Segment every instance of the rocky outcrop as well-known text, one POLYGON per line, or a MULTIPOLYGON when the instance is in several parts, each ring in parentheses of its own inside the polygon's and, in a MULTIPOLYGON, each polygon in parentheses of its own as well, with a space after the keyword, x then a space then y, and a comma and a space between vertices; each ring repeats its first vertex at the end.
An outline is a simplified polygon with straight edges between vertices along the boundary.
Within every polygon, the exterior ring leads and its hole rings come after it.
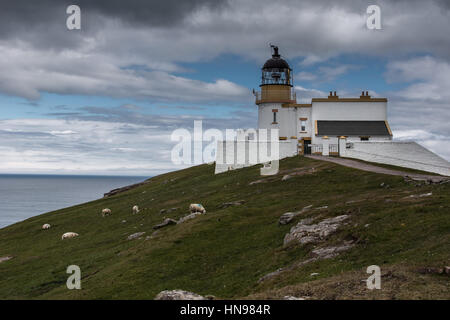
POLYGON ((296 212, 290 212, 284 213, 281 217, 280 215, 279 223, 280 225, 284 225, 290 223, 295 217, 304 213, 310 210, 312 206, 313 205, 310 205, 305 207, 301 210, 296 212))
POLYGON ((132 234, 127 237, 128 240, 132 240, 140 237, 144 235, 146 233, 144 232, 138 232, 133 234, 132 234))
POLYGON ((180 224, 188 220, 195 218, 197 216, 203 214, 199 212, 195 212, 193 213, 192 213, 183 217, 178 220, 177 224, 180 224))
POLYGON ((342 245, 327 247, 319 248, 312 250, 312 253, 316 258, 321 259, 330 259, 335 257, 339 255, 339 253, 343 252, 348 250, 354 246, 353 241, 347 241, 342 244, 342 245))
POLYGON ((296 226, 292 227, 289 233, 285 235, 284 241, 284 245, 285 245, 293 241, 297 241, 302 244, 315 243, 322 241, 330 235, 336 232, 337 230, 349 217, 348 215, 341 215, 336 217, 326 219, 316 224, 311 224, 311 221, 308 219, 304 219, 299 222, 296 226))
POLYGON ((428 193, 422 194, 413 195, 410 195, 403 198, 404 199, 409 199, 420 198, 432 196, 432 192, 428 193))
POLYGON ((159 293, 155 298, 155 300, 207 300, 206 298, 202 296, 192 292, 181 290, 177 289, 179 290, 165 290, 159 293))
POLYGON ((154 226, 153 225, 153 229, 159 229, 170 225, 177 224, 177 221, 173 219, 169 218, 166 218, 163 222, 154 226))
POLYGON ((104 197, 109 197, 135 188, 149 183, 152 182, 149 180, 148 180, 135 184, 126 186, 114 189, 104 194, 104 197))

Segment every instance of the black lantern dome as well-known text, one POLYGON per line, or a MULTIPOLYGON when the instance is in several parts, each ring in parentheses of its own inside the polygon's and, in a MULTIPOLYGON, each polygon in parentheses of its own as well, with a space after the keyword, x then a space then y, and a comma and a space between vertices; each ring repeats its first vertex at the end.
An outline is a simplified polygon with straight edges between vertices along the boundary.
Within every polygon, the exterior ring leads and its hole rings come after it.
POLYGON ((291 72, 292 70, 289 65, 285 60, 281 58, 278 52, 278 47, 271 45, 271 47, 273 50, 272 58, 266 61, 262 68, 262 81, 261 86, 266 85, 287 85, 292 87, 293 81, 291 72))

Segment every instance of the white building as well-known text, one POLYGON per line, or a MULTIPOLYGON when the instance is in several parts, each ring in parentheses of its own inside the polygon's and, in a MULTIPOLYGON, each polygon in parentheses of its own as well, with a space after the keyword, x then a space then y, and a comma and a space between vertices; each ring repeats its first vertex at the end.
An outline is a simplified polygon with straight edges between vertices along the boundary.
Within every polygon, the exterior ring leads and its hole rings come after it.
MULTIPOLYGON (((254 92, 258 109, 258 129, 279 129, 280 158, 300 154, 300 155, 313 154, 329 156, 341 156, 357 158, 364 160, 402 166, 446 175, 450 175, 450 166, 447 161, 413 142, 398 142, 392 141, 393 136, 387 118, 387 98, 372 98, 367 91, 363 92, 359 98, 343 98, 332 92, 325 98, 312 98, 310 104, 298 104, 293 89, 292 70, 287 62, 280 57, 277 47, 273 46, 273 56, 262 66, 262 79, 259 92, 254 92)), ((243 147, 223 142, 218 142, 217 159, 223 159, 240 150, 249 153, 248 147, 252 139, 241 134, 235 144, 240 140, 247 140, 247 145, 243 147)), ((224 164, 220 161, 216 161, 216 173, 254 164, 255 163, 244 163, 224 164)))

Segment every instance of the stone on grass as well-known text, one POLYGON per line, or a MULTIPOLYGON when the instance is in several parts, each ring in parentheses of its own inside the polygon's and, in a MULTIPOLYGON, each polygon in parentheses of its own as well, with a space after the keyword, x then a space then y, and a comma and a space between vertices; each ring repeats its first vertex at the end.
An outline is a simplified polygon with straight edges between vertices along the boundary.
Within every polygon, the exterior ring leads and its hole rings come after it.
POLYGON ((155 300, 206 300, 206 298, 202 296, 192 292, 181 290, 177 289, 179 290, 165 290, 159 293, 155 298, 155 300))

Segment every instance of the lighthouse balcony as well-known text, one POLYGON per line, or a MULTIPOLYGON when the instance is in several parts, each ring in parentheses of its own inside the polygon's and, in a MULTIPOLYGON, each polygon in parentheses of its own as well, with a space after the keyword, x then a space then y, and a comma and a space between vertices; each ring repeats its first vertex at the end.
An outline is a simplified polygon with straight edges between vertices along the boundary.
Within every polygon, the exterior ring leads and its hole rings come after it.
POLYGON ((275 89, 258 91, 254 91, 255 98, 255 102, 256 104, 267 103, 296 103, 296 93, 290 90, 290 88, 288 89, 281 89, 277 90, 275 89))

